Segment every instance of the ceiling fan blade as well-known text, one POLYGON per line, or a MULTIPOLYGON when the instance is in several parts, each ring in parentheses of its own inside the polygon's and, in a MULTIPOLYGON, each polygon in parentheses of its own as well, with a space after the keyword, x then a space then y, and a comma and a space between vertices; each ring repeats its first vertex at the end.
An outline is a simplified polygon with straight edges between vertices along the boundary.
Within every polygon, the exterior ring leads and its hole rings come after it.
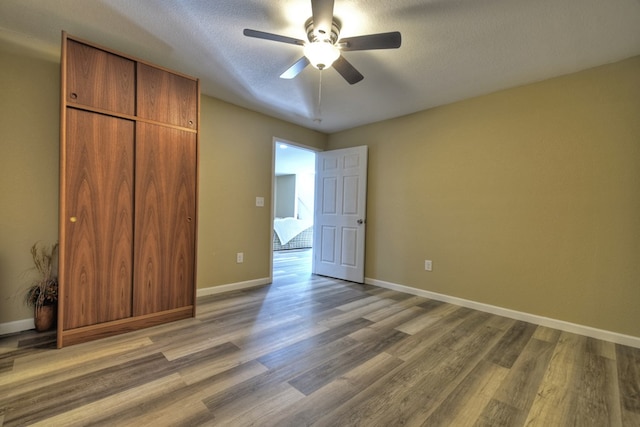
POLYGON ((396 31, 397 32, 392 32, 375 34, 353 37, 344 38, 339 40, 338 44, 343 51, 369 50, 378 49, 386 49, 399 48, 401 45, 401 33, 396 31))
POLYGON ((305 42, 302 40, 280 35, 265 32, 249 29, 244 29, 243 33, 245 36, 274 41, 279 42, 304 46, 305 42))
POLYGON ((297 61, 293 65, 280 75, 280 78, 287 79, 291 79, 295 77, 310 63, 307 57, 303 56, 297 61))
POLYGON ((363 80, 364 76, 350 63, 341 55, 332 65, 338 72, 348 83, 352 85, 359 82, 359 81, 363 80))
POLYGON ((314 33, 320 36, 330 37, 331 33, 333 18, 334 0, 311 0, 313 25, 314 33))

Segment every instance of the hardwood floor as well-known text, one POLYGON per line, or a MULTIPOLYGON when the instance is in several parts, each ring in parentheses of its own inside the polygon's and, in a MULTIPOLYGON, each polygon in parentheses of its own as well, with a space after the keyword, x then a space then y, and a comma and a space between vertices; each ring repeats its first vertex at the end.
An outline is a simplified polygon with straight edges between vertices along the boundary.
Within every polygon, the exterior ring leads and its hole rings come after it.
POLYGON ((380 288, 309 275, 309 251, 286 252, 275 257, 273 285, 198 299, 198 317, 56 351, 53 335, 28 332, 0 338, 0 425, 211 426, 399 426, 640 426, 640 350, 380 288))

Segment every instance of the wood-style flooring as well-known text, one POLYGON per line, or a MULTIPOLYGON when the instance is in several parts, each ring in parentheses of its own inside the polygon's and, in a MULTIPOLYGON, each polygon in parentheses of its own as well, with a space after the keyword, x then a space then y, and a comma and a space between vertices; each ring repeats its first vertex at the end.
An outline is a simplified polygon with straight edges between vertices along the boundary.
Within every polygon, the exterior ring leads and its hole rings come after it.
POLYGON ((0 425, 85 426, 307 426, 640 426, 640 350, 376 287, 312 276, 308 271, 309 251, 288 251, 275 257, 275 280, 271 286, 200 298, 196 318, 56 350, 53 335, 28 332, 0 338, 0 425))

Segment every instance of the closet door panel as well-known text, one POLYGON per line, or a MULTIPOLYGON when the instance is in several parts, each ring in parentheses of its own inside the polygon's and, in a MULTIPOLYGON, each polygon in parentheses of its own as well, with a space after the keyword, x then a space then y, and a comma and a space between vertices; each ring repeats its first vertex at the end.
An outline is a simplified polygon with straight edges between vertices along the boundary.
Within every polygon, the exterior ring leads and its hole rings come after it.
POLYGON ((133 225, 133 210, 134 122, 69 108, 67 116, 65 156, 67 166, 64 171, 66 185, 63 215, 67 224, 63 241, 66 255, 62 261, 65 273, 63 326, 64 330, 125 318, 131 316, 133 225))
POLYGON ((140 122, 137 127, 136 140, 136 168, 134 262, 134 280, 133 315, 137 316, 192 305, 194 293, 196 181, 196 133, 140 122))
POLYGON ((137 113, 139 117, 191 129, 197 129, 197 115, 198 95, 197 82, 193 80, 159 69, 138 62, 138 80, 137 89, 138 109, 137 113))
POLYGON ((135 115, 135 62, 130 60, 69 39, 67 47, 67 88, 65 96, 68 103, 88 106, 124 114, 135 115))

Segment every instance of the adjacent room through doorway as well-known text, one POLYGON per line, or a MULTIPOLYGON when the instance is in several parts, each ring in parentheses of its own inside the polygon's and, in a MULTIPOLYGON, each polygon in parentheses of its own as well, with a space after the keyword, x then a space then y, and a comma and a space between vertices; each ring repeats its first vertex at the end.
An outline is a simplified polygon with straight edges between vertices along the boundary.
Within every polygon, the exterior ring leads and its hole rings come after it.
POLYGON ((313 241, 315 170, 316 153, 312 150, 285 141, 275 140, 273 195, 274 218, 273 229, 273 261, 274 277, 277 269, 281 274, 282 270, 311 274, 311 256, 313 241))

